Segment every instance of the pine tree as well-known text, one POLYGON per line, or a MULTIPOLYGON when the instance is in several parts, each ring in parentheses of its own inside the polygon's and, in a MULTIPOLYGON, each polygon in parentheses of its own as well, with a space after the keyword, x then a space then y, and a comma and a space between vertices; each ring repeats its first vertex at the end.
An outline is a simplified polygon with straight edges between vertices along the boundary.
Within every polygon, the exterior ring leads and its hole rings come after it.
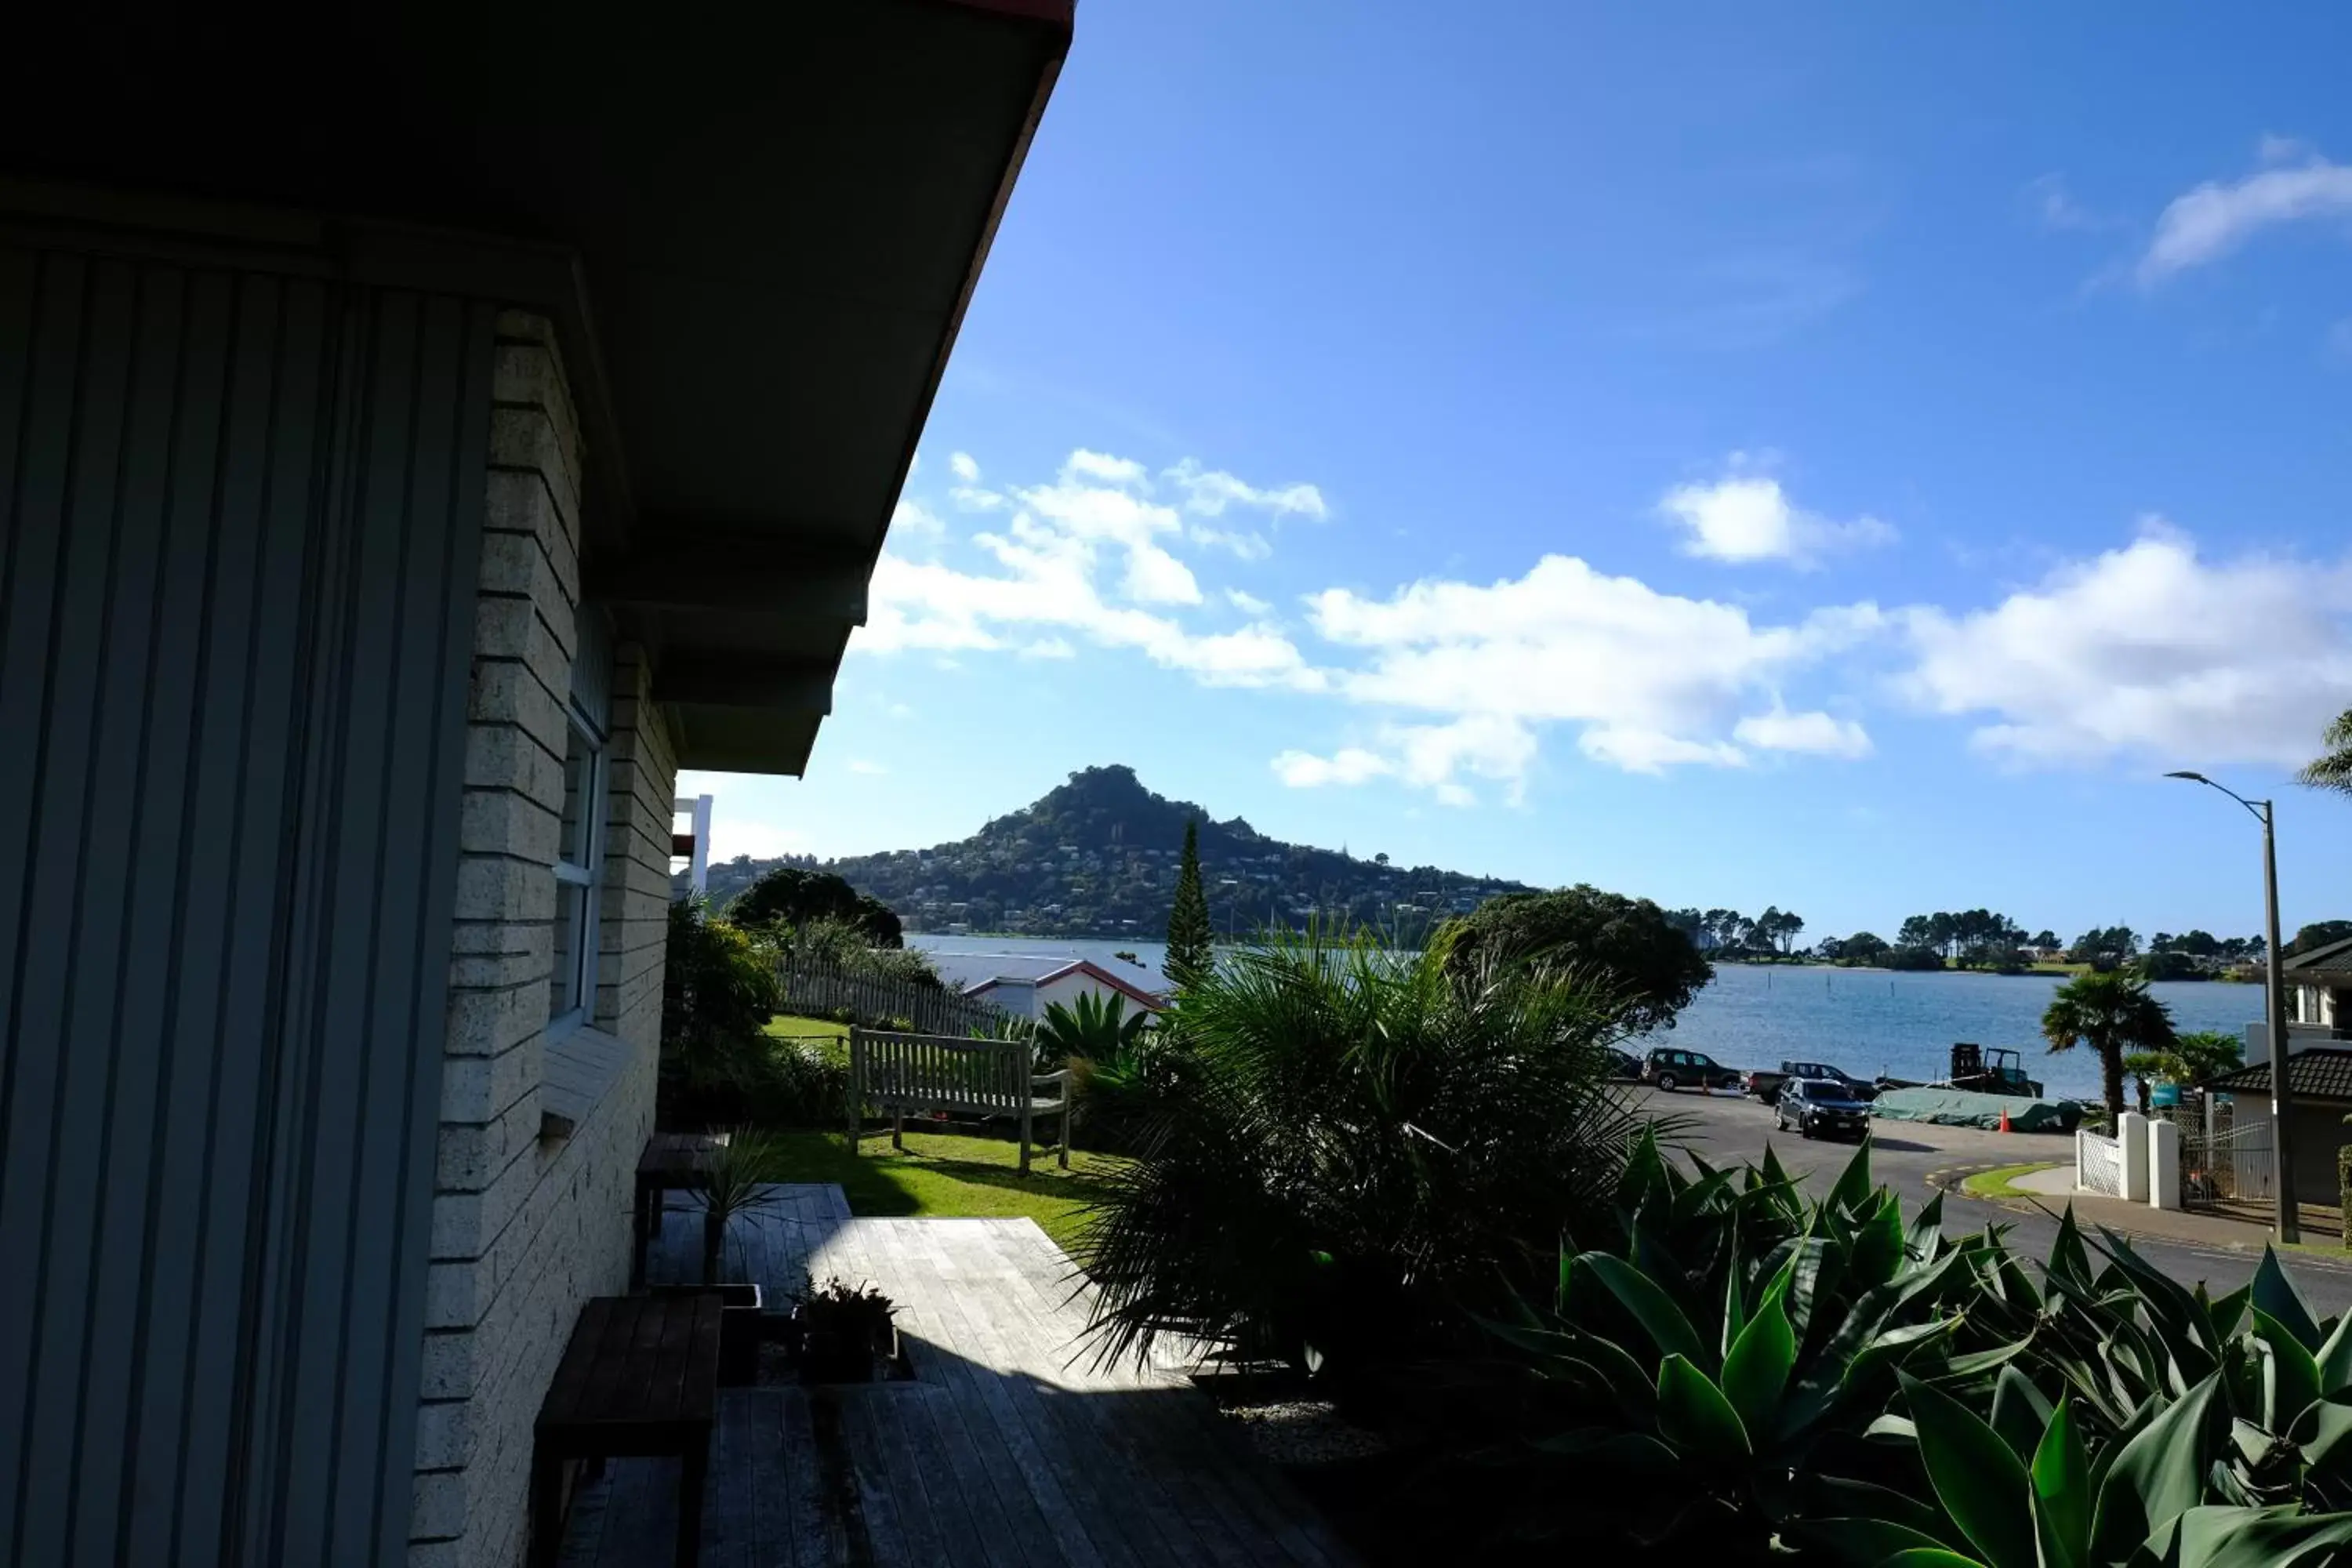
POLYGON ((1213 962, 1213 927, 1201 877, 1196 821, 1187 824, 1167 936, 1166 973, 1181 986, 1207 973, 1213 962))

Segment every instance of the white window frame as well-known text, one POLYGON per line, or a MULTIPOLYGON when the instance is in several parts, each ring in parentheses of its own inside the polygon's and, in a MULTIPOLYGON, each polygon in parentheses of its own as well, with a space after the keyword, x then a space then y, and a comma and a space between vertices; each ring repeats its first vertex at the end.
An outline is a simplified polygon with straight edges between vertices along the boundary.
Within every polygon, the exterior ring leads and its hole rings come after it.
POLYGON ((579 790, 583 818, 574 843, 578 862, 558 858, 552 868, 558 907, 550 930, 558 929, 567 900, 573 917, 571 951, 557 959, 569 972, 551 975, 548 1038, 557 1038, 584 1026, 593 1016, 596 986, 596 963, 601 944, 599 917, 604 864, 604 821, 608 807, 608 739, 574 704, 567 703, 567 751, 575 741, 583 746, 588 763, 579 790), (567 1007, 555 1011, 552 1000, 559 988, 566 988, 567 1007))

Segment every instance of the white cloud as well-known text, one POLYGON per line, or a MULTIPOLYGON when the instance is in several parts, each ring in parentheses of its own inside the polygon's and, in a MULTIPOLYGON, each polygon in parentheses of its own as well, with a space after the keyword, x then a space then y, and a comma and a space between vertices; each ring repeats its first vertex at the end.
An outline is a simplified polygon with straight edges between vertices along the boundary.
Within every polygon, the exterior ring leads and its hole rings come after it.
POLYGON ((1138 486, 1145 480, 1146 469, 1140 462, 1080 448, 1073 451, 1063 468, 1063 483, 1088 480, 1118 486, 1138 486))
POLYGON ((2023 763, 2087 763, 2124 754, 2155 766, 2246 760, 2292 764, 2305 760, 2326 721, 2352 703, 2352 563, 2315 564, 2254 555, 2221 564, 2202 561, 2188 538, 2154 519, 2132 545, 2065 567, 1990 609, 1957 616, 1932 607, 1906 611, 1901 619, 1916 658, 1902 689, 1931 711, 1989 717, 1971 737, 1979 749, 2023 763))
POLYGON ((1039 639, 1024 645, 1017 650, 1021 658, 1035 659, 1066 659, 1075 658, 1076 648, 1065 638, 1057 636, 1039 639))
POLYGON ((1219 517, 1232 505, 1265 511, 1277 518, 1295 515, 1319 521, 1328 516, 1328 509, 1318 489, 1312 484, 1297 483, 1265 489, 1250 485, 1226 471, 1206 469, 1196 459, 1188 458, 1163 472, 1161 477, 1183 493, 1185 510, 1198 516, 1219 517))
POLYGON ((1682 546, 1685 553, 1735 563, 1781 559, 1804 565, 1832 552, 1886 543, 1895 538, 1893 528, 1869 516, 1839 522, 1797 508, 1775 479, 1735 472, 1713 483, 1678 486, 1662 497, 1658 510, 1687 532, 1682 546))
POLYGON ((1734 726, 1733 735, 1739 742, 1760 750, 1779 751, 1855 759, 1869 755, 1874 748, 1866 731, 1858 721, 1839 719, 1822 710, 1792 713, 1778 704, 1769 711, 1743 718, 1734 726))
POLYGON ((960 482, 966 485, 973 485, 978 483, 982 476, 980 466, 970 454, 961 451, 952 452, 950 458, 950 469, 954 478, 960 482))
POLYGON ((1070 651, 1070 637, 1101 647, 1136 650, 1166 668, 1186 671, 1205 684, 1319 689, 1327 679, 1278 629, 1262 621, 1234 631, 1204 636, 1151 606, 1193 607, 1206 598, 1191 569, 1168 548, 1184 536, 1178 511, 1151 499, 1150 479, 1141 463, 1080 448, 1063 465, 1054 483, 1004 491, 1012 514, 1002 531, 974 534, 970 542, 990 563, 981 571, 885 552, 871 582, 868 624, 852 637, 852 650, 875 655, 919 649, 939 654, 1013 651, 1050 658, 1070 651))
POLYGON ((1155 544, 1144 543, 1130 548, 1121 589, 1128 597, 1140 603, 1156 604, 1197 605, 1202 602, 1202 595, 1193 574, 1183 563, 1155 544))
POLYGON ((1272 552, 1271 542, 1263 535, 1252 531, 1223 531, 1195 525, 1189 530, 1188 536, 1192 542, 1206 548, 1222 548, 1229 550, 1241 561, 1254 562, 1265 559, 1272 552))
POLYGON ((1223 595, 1231 605, 1244 614, 1262 618, 1271 613, 1272 606, 1268 602, 1240 589, 1227 588, 1223 595))
POLYGON ((869 759, 853 758, 846 764, 848 771, 860 775, 874 776, 887 774, 889 771, 886 764, 869 759))
POLYGON ((1365 662, 1331 675, 1334 691, 1367 706, 1439 716, 1435 726, 1388 731, 1381 748, 1394 777, 1432 788, 1466 772, 1521 787, 1536 756, 1539 726, 1576 724, 1580 749, 1592 759, 1632 771, 1658 772, 1674 765, 1738 765, 1747 758, 1729 732, 1750 693, 1778 689, 1787 676, 1879 633, 1885 618, 1870 604, 1822 609, 1792 625, 1759 626, 1738 606, 1664 594, 1633 578, 1604 575, 1575 557, 1546 556, 1524 576, 1485 585, 1424 581, 1381 600, 1331 589, 1308 599, 1310 624, 1329 643, 1367 651, 1365 662))
POLYGON ((1294 787, 1317 787, 1326 785, 1352 785, 1393 773, 1394 766, 1388 759, 1363 748, 1344 748, 1327 757, 1295 750, 1285 751, 1273 759, 1271 765, 1283 784, 1294 787))
POLYGON ((958 485, 950 489, 949 495, 950 503, 961 512, 986 513, 1006 510, 1011 504, 1009 499, 1002 493, 969 485, 958 485))
MULTIPOLYGON (((2142 283, 2152 284, 2171 274, 2217 260, 2265 229, 2305 220, 2352 218, 2352 165, 2336 164, 2314 153, 2290 167, 2275 162, 2234 183, 2207 182, 2174 199, 2158 217, 2151 241, 2137 268, 2142 283)), ((2262 151, 2266 159, 2294 156, 2305 150, 2282 139, 2266 138, 2262 151)))
POLYGON ((944 533, 944 521, 920 501, 902 498, 895 505, 889 527, 892 531, 903 536, 912 535, 937 538, 944 533))

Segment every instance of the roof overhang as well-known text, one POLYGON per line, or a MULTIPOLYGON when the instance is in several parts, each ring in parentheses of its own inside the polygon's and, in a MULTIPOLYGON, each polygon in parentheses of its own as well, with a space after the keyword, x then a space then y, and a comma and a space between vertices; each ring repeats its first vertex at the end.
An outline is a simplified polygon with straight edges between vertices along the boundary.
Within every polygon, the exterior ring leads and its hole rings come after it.
POLYGON ((354 250, 415 250, 426 263, 406 274, 550 314, 561 332, 589 455, 583 584, 648 651, 685 767, 802 772, 950 351, 1071 37, 1073 0, 859 0, 670 9, 443 5, 291 8, 237 0, 159 0, 131 28, 110 7, 60 7, 20 34, 0 65, 0 177, 107 195, 121 211, 185 197, 294 215, 280 239, 348 263, 354 250))

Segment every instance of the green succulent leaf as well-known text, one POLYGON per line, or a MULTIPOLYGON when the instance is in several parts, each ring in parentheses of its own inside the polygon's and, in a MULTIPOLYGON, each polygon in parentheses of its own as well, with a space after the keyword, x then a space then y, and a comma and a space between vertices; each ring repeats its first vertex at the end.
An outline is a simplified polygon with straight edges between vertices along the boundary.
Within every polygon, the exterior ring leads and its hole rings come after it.
POLYGON ((1696 1331, 1673 1299, 1654 1279, 1622 1260, 1597 1251, 1580 1255, 1577 1267, 1590 1271, 1639 1322, 1663 1354, 1685 1356, 1696 1363, 1712 1363, 1696 1331))
POLYGON ((2300 1447, 2309 1479, 2352 1489, 2352 1390, 2338 1390, 2326 1395, 2302 1413, 2291 1434, 2300 1447))
POLYGON ((2184 1398, 2171 1405, 2117 1448, 2098 1481, 2092 1534, 2092 1552, 2095 1562, 2121 1561, 2161 1526, 2202 1501, 2203 1480, 2210 1462, 2221 1382, 2218 1373, 2203 1380, 2184 1398))
POLYGON ((1825 1205, 1832 1212, 1847 1214, 1871 1200, 1874 1189, 1871 1179, 1869 1159, 1870 1143, 1866 1137, 1857 1147, 1853 1155, 1833 1186, 1825 1205))
POLYGON ((2224 1342, 2236 1331, 2249 1304, 2252 1288, 2250 1283, 2212 1300, 2209 1310, 2209 1316, 2215 1342, 2224 1342))
POLYGON ((1979 1559, 1939 1547, 1922 1547, 1905 1550, 1884 1560, 1879 1568, 1986 1568, 1979 1559))
POLYGON ((2054 1416, 2050 1404, 2013 1364, 2003 1364, 1996 1381, 1990 1413, 1990 1424, 2022 1461, 2031 1461, 2054 1416))
POLYGON ((2043 1568, 2079 1568, 2086 1562, 2091 1529, 2091 1495, 2088 1461, 2084 1443, 2073 1421, 2069 1403, 2062 1399, 2053 1413, 2030 1464, 2036 1528, 2043 1568))
POLYGON ((2316 1352, 2324 1342, 2317 1321, 2293 1279, 2281 1266, 2273 1249, 2265 1243, 2263 1256, 2250 1283, 2252 1305, 2284 1325, 2307 1351, 2316 1352))
POLYGON ((1758 1312, 1746 1325, 1723 1363, 1722 1391, 1748 1434, 1759 1436, 1773 1432, 1773 1417, 1797 1354, 1797 1345, 1778 1292, 1769 1291, 1758 1312))
POLYGON ((2315 1354, 2319 1373, 2321 1392, 2324 1395, 2352 1385, 2352 1311, 2348 1311, 2333 1323, 2331 1330, 2315 1354))
POLYGON ((1919 1432, 1921 1456, 1937 1494, 1956 1524, 1993 1568, 2037 1568, 2037 1549, 2028 1473, 2020 1458, 1991 1427, 1954 1398, 1907 1374, 1902 1384, 1919 1432))
POLYGON ((2183 1512, 2175 1533, 2179 1568, 2313 1568, 2339 1561, 2341 1549, 2352 1543, 2352 1514, 2302 1514, 2297 1505, 2259 1509, 2199 1506, 2183 1512))
POLYGON ((2057 1236, 2053 1243, 2049 1261, 2049 1272, 2063 1275, 2074 1281, 2087 1286, 2092 1282, 2092 1273, 2087 1254, 2070 1201, 2062 1214, 2057 1236))
POLYGON ((1657 1389, 1659 1431, 1687 1458, 1703 1461, 1745 1459, 1750 1452, 1747 1434, 1736 1411, 1717 1385, 1683 1354, 1668 1354, 1659 1367, 1657 1389))
POLYGON ((2270 1373, 2265 1381, 2269 1399, 2264 1426, 2273 1431, 2284 1431, 2320 1396, 2321 1374, 2317 1362, 2294 1333, 2261 1306, 2252 1308, 2253 1335, 2270 1352, 2270 1373))
POLYGON ((1940 1188, 1918 1211, 1912 1221, 1906 1239, 1907 1268, 1914 1271, 1932 1264, 1937 1258, 1944 1245, 1941 1230, 1944 1195, 1940 1188))
POLYGON ((1857 1568, 1873 1568, 1908 1550, 1948 1551, 1942 1542, 1932 1536, 1896 1522, 1878 1518, 1838 1517, 1800 1521, 1786 1531, 1792 1541, 1811 1550, 1818 1550, 1857 1568))

